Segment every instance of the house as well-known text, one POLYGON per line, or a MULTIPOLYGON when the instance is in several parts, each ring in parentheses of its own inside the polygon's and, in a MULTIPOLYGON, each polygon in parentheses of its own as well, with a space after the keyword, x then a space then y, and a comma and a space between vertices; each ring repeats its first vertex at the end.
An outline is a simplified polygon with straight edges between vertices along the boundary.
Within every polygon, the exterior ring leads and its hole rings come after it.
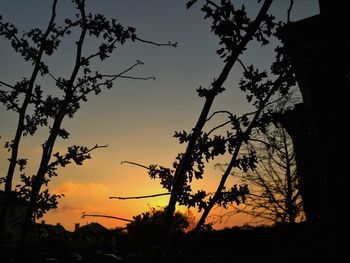
POLYGON ((77 252, 86 257, 90 257, 92 258, 96 256, 101 255, 105 253, 113 253, 122 246, 121 241, 122 231, 118 229, 110 230, 98 223, 94 222, 83 226, 76 224, 75 230, 72 234, 72 249, 77 252))
POLYGON ((73 234, 74 243, 78 246, 81 247, 105 246, 110 244, 111 236, 111 234, 109 230, 100 224, 94 222, 89 224, 80 227, 80 226, 76 225, 76 228, 73 234))
POLYGON ((65 238, 69 237, 71 233, 64 228, 60 223, 55 224, 57 225, 46 224, 44 219, 43 221, 42 219, 41 223, 36 223, 33 229, 33 231, 32 235, 34 240, 50 239, 54 239, 54 238, 58 239, 65 238))
POLYGON ((67 254, 70 248, 71 242, 71 238, 72 232, 68 231, 59 223, 55 225, 47 224, 42 219, 41 223, 35 223, 32 229, 31 236, 30 244, 31 248, 31 256, 36 258, 40 258, 46 255, 47 256, 55 258, 60 258, 67 254))
POLYGON ((320 14, 286 25, 279 36, 290 56, 302 96, 303 103, 296 106, 294 110, 286 115, 283 124, 291 136, 295 147, 298 173, 301 179, 301 192, 308 223, 309 222, 315 248, 314 253, 319 255, 321 260, 336 262, 347 256, 348 248, 345 241, 348 237, 345 230, 348 226, 344 211, 348 205, 348 185, 347 154, 343 154, 347 139, 347 114, 348 97, 343 95, 350 85, 350 41, 348 35, 348 9, 344 1, 333 1, 319 0, 320 14))

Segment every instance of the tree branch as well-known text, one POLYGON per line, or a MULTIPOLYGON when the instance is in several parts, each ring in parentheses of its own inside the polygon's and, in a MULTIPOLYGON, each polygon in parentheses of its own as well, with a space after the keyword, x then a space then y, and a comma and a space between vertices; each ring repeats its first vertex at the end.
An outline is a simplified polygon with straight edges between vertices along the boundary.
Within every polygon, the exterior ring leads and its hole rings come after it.
POLYGON ((169 191, 168 193, 163 193, 150 195, 140 196, 124 197, 109 197, 109 199, 117 199, 122 200, 137 199, 150 198, 162 196, 166 195, 170 195, 169 191))
POLYGON ((245 72, 249 72, 248 71, 246 67, 243 62, 239 59, 237 59, 237 60, 244 70, 245 72))
POLYGON ((154 76, 146 77, 138 77, 128 76, 124 76, 124 74, 130 71, 134 68, 139 65, 144 65, 143 61, 137 60, 137 62, 128 68, 121 72, 117 74, 111 75, 107 74, 103 74, 100 76, 105 77, 111 78, 107 81, 112 81, 118 78, 122 78, 135 79, 143 80, 156 79, 154 76))
POLYGON ((123 218, 112 216, 105 215, 93 214, 85 214, 83 213, 81 217, 83 218, 88 217, 101 217, 114 219, 128 222, 133 222, 133 220, 123 218))
POLYGON ((211 129, 207 134, 209 136, 211 133, 220 128, 223 127, 228 124, 232 122, 230 121, 231 120, 227 121, 211 129))
POLYGON ((209 116, 206 121, 208 122, 208 121, 212 119, 210 118, 213 118, 216 114, 225 113, 231 116, 232 118, 233 116, 233 114, 231 112, 224 110, 220 111, 216 111, 209 116))
POLYGON ((169 41, 168 43, 158 43, 151 41, 145 40, 138 37, 134 37, 136 38, 134 39, 144 43, 151 44, 157 46, 168 46, 177 47, 178 42, 177 44, 177 42, 173 42, 173 43, 169 41))
POLYGON ((288 9, 287 12, 287 23, 288 23, 292 22, 290 20, 291 11, 294 3, 294 0, 290 0, 290 4, 288 9))
POLYGON ((0 80, 0 85, 2 85, 10 88, 15 89, 15 87, 0 80))
POLYGON ((241 146, 243 143, 245 137, 248 136, 255 125, 257 120, 270 98, 277 90, 279 86, 279 79, 277 79, 269 93, 266 96, 263 101, 261 101, 260 105, 249 125, 245 131, 243 135, 241 141, 240 139, 233 153, 231 160, 228 166, 221 179, 213 198, 210 201, 208 205, 204 211, 193 232, 198 232, 200 228, 204 223, 209 213, 212 208, 216 203, 218 199, 220 194, 224 188, 226 181, 232 170, 236 162, 238 154, 239 154, 241 146))
POLYGON ((121 161, 121 164, 125 164, 124 163, 133 165, 138 166, 144 168, 148 170, 150 170, 150 168, 146 166, 135 162, 125 161, 121 161))
POLYGON ((205 124, 211 107, 217 94, 221 93, 223 83, 225 82, 233 66, 237 59, 253 36, 258 29, 272 2, 272 0, 265 0, 256 18, 247 29, 247 32, 240 42, 228 58, 217 80, 213 80, 211 92, 207 96, 198 120, 194 128, 185 152, 175 172, 173 182, 171 195, 169 200, 168 207, 166 214, 166 220, 170 226, 181 186, 186 179, 186 173, 191 162, 191 157, 193 154, 197 140, 205 124))

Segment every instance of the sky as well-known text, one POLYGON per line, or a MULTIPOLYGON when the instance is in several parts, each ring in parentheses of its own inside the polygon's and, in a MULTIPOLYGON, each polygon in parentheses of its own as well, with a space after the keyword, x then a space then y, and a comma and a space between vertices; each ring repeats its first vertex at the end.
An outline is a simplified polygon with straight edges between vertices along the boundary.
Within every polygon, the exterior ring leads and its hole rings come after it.
MULTIPOLYGON (((81 218, 82 213, 109 215, 131 219, 136 215, 146 211, 151 207, 165 206, 168 200, 168 196, 149 199, 129 200, 117 200, 107 198, 111 196, 132 196, 153 194, 164 192, 158 181, 149 178, 145 169, 139 167, 120 163, 124 161, 136 162, 144 165, 157 164, 170 167, 178 153, 185 149, 173 136, 175 131, 190 130, 195 124, 205 100, 197 96, 196 90, 199 86, 208 87, 214 78, 218 76, 223 66, 223 61, 217 56, 216 51, 219 47, 219 41, 211 31, 209 21, 203 19, 204 15, 200 10, 200 3, 186 11, 186 0, 86 0, 86 12, 101 13, 108 18, 116 18, 122 25, 135 27, 137 35, 141 38, 159 43, 178 42, 178 47, 159 47, 143 43, 129 43, 118 48, 108 60, 92 62, 92 68, 108 74, 119 73, 139 60, 143 61, 144 65, 133 70, 130 75, 140 77, 156 76, 155 80, 135 80, 125 79, 115 81, 113 89, 104 91, 100 96, 90 96, 73 119, 65 119, 63 125, 71 134, 69 140, 58 140, 54 152, 64 152, 67 147, 74 144, 92 147, 96 144, 109 146, 92 152, 92 160, 86 161, 83 166, 71 165, 59 170, 59 176, 53 179, 49 186, 52 193, 65 194, 57 209, 51 211, 43 218, 47 223, 54 224, 61 223, 67 230, 73 230, 75 222, 82 225, 92 222, 98 222, 109 228, 124 226, 125 222, 109 219, 87 217, 81 218)), ((5 21, 11 22, 22 32, 35 27, 46 28, 50 15, 52 1, 42 0, 0 0, 0 13, 5 21)), ((212 110, 230 110, 238 115, 250 111, 251 107, 245 101, 245 96, 237 86, 242 70, 236 65, 224 85, 226 91, 215 100, 212 110)), ((4 38, 0 38, 0 80, 12 84, 23 77, 31 76, 31 64, 23 61, 21 57, 11 49, 9 44, 4 38)), ((55 76, 68 76, 73 66, 75 49, 73 32, 72 37, 63 42, 56 54, 45 59, 55 76)), ((27 157, 29 162, 26 173, 35 174, 41 151, 41 146, 47 135, 47 129, 40 129, 35 136, 23 138, 20 150, 20 157, 27 157)), ((274 58, 274 48, 278 43, 274 41, 264 48, 250 42, 247 52, 241 57, 245 64, 253 64, 263 69, 267 69, 274 58)), ((8 111, 0 104, 0 144, 12 139, 17 123, 16 115, 8 111)), ((293 22, 319 13, 318 0, 294 0, 291 16, 293 22)), ((214 169, 214 163, 210 163, 203 181, 195 185, 209 192, 215 190, 220 178, 220 171, 214 169)), ((57 8, 57 23, 62 22, 65 18, 74 16, 76 11, 70 0, 59 0, 57 8)), ((285 21, 290 0, 275 1, 269 11, 278 18, 285 21)), ((245 224, 249 219, 243 216, 236 216, 227 221, 215 223, 214 227, 219 228, 245 224)), ((0 149, 0 177, 7 173, 8 154, 4 149, 0 149)), ((240 4, 245 3, 249 14, 255 17, 259 6, 258 1, 232 1, 240 4)), ((38 83, 43 85, 48 93, 55 93, 54 83, 48 79, 39 79, 38 83)), ((84 52, 93 51, 97 47, 95 41, 86 41, 84 52)), ((221 209, 215 209, 208 220, 213 220, 215 214, 226 213, 221 209)), ((216 162, 224 162, 226 157, 223 157, 216 162)))

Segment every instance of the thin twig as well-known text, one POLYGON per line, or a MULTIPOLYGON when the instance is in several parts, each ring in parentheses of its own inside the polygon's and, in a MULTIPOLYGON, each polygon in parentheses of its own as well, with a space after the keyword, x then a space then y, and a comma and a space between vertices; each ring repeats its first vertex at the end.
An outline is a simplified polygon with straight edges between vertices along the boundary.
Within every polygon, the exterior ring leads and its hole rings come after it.
POLYGON ((207 134, 208 135, 209 135, 216 130, 222 127, 223 127, 228 124, 232 122, 230 121, 231 120, 227 121, 211 129, 207 134))
POLYGON ((112 216, 105 215, 93 214, 82 214, 82 216, 80 217, 84 218, 88 216, 93 217, 102 217, 114 219, 128 222, 133 222, 133 220, 123 218, 112 216))
POLYGON ((64 84, 60 81, 59 80, 59 79, 54 76, 54 75, 49 72, 47 73, 48 75, 49 76, 55 81, 61 84, 64 84))
POLYGON ((119 78, 129 79, 138 80, 156 80, 156 77, 152 76, 148 77, 141 77, 125 76, 119 76, 119 78))
POLYGON ((138 163, 127 161, 121 161, 121 164, 125 164, 124 163, 133 165, 141 167, 146 169, 149 170, 150 168, 144 165, 138 163))
POLYGON ((2 81, 0 81, 0 85, 3 85, 13 89, 15 89, 15 87, 2 81))
POLYGON ((224 110, 220 111, 216 111, 209 116, 211 117, 208 117, 206 121, 208 121, 217 114, 221 113, 225 113, 231 116, 232 118, 233 114, 231 112, 224 110))
POLYGON ((243 62, 239 59, 237 57, 237 60, 244 70, 245 72, 249 72, 248 71, 246 67, 243 62))
POLYGON ((150 44, 158 46, 168 46, 177 47, 177 42, 175 42, 173 43, 169 41, 168 43, 157 43, 152 41, 144 40, 140 38, 136 37, 135 40, 137 40, 141 42, 150 44))
POLYGON ((290 16, 293 4, 294 4, 294 0, 290 0, 290 4, 287 12, 287 23, 288 23, 292 22, 290 20, 290 16))
POLYGON ((164 193, 149 195, 140 196, 124 197, 109 197, 109 199, 117 199, 121 200, 136 199, 151 198, 161 196, 168 195, 171 193, 167 192, 169 193, 164 193))
POLYGON ((213 5, 216 9, 220 9, 220 7, 215 3, 209 0, 205 2, 207 2, 207 4, 209 4, 213 5))
POLYGON ((114 75, 104 74, 100 76, 105 77, 107 77, 112 78, 108 80, 111 81, 112 81, 119 77, 120 77, 127 72, 131 71, 133 68, 139 65, 143 65, 145 63, 141 62, 143 61, 137 60, 135 64, 131 65, 130 67, 119 73, 114 75))

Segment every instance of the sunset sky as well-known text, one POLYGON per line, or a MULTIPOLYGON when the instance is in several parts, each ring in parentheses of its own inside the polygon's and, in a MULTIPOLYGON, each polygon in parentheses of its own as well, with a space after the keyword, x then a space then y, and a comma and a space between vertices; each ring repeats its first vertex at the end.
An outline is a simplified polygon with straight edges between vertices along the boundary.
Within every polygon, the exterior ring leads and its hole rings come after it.
MULTIPOLYGON (((116 18, 122 25, 135 27, 137 35, 141 38, 161 43, 178 42, 178 48, 160 47, 142 43, 128 43, 115 51, 109 60, 93 63, 91 67, 107 74, 114 74, 122 71, 141 59, 145 64, 129 74, 140 77, 155 76, 156 80, 117 80, 113 89, 104 91, 101 95, 90 97, 73 119, 66 119, 62 125, 71 133, 69 140, 58 140, 54 152, 64 152, 67 147, 73 144, 91 146, 108 144, 108 148, 98 149, 92 153, 92 158, 82 166, 71 165, 59 170, 59 176, 50 183, 51 192, 65 194, 57 209, 50 212, 43 218, 50 224, 61 223, 67 230, 73 230, 75 223, 85 224, 89 222, 98 222, 109 228, 125 225, 125 222, 108 219, 91 218, 81 219, 82 212, 130 218, 153 207, 166 205, 169 197, 135 200, 110 200, 108 196, 129 196, 153 194, 164 192, 158 181, 149 178, 145 169, 120 162, 126 160, 146 165, 157 164, 170 167, 176 155, 184 149, 173 136, 175 131, 190 130, 195 124, 204 101, 197 96, 196 89, 200 86, 207 87, 223 68, 223 62, 215 52, 219 48, 218 39, 211 33, 209 21, 203 19, 203 14, 200 10, 200 2, 187 11, 185 6, 186 0, 86 0, 86 11, 94 13, 101 13, 110 18, 116 18)), ((50 16, 52 1, 42 0, 0 0, 0 13, 5 21, 11 22, 22 32, 35 27, 46 28, 50 16)), ((26 63, 11 49, 9 44, 4 38, 0 38, 0 80, 12 84, 23 77, 29 77, 31 73, 31 63, 26 63)), ((245 101, 245 97, 236 85, 241 77, 241 69, 236 65, 224 86, 227 90, 215 100, 212 110, 229 110, 238 114, 249 111, 250 107, 245 101)), ((76 39, 74 34, 61 45, 55 56, 45 58, 54 76, 68 76, 73 66, 76 39)), ((26 173, 35 174, 41 153, 41 146, 49 131, 44 128, 39 130, 36 136, 23 138, 19 157, 28 157, 29 164, 26 173)), ((259 47, 251 43, 242 59, 247 64, 255 64, 262 69, 267 68, 274 58, 276 41, 266 47, 259 47)), ((17 116, 0 105, 0 145, 13 138, 17 122, 17 116)), ((296 21, 319 13, 318 0, 294 0, 294 5, 291 15, 291 20, 296 21)), ((220 171, 213 169, 215 163, 209 163, 204 182, 199 182, 197 186, 209 192, 214 190, 220 178, 220 171)), ((57 24, 76 13, 70 0, 59 0, 57 8, 57 24)), ((275 1, 270 10, 277 18, 286 20, 289 0, 275 1)), ((0 176, 6 175, 9 155, 4 149, 0 149, 0 176)), ((243 217, 234 217, 228 222, 214 225, 217 228, 242 224, 248 221, 243 217)), ((254 17, 260 5, 257 0, 244 1, 249 13, 254 17)), ((55 90, 53 81, 45 78, 38 81, 49 93, 55 90)), ((93 51, 97 47, 93 41, 87 40, 84 52, 93 51)), ((213 214, 226 212, 217 208, 213 214)), ((224 157, 216 161, 226 161, 224 157)))

